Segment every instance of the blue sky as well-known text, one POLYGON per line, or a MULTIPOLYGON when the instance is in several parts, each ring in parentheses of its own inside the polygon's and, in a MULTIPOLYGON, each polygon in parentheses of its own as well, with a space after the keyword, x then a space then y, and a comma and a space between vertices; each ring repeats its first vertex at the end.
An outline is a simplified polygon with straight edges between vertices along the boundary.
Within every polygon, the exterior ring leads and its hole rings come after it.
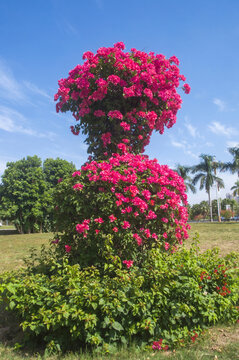
MULTIPOLYGON (((226 148, 239 145, 239 72, 238 68, 239 50, 239 2, 235 0, 212 0, 208 1, 173 0, 169 1, 153 0, 123 0, 119 1, 105 0, 49 0, 45 1, 17 0, 0 1, 0 174, 2 174, 8 161, 15 161, 30 155, 37 155, 43 159, 59 157, 74 162, 78 168, 87 158, 86 147, 83 136, 73 136, 68 127, 75 122, 70 114, 56 114, 53 98, 57 90, 57 80, 67 76, 70 69, 82 62, 82 53, 88 50, 95 51, 102 46, 110 46, 119 41, 124 41, 127 50, 133 47, 147 52, 152 51, 169 56, 175 55, 179 58, 181 73, 185 75, 192 89, 190 95, 185 95, 179 90, 183 99, 183 104, 174 127, 165 131, 164 135, 154 134, 145 152, 152 158, 157 158, 161 164, 167 164, 172 168, 178 163, 191 166, 199 162, 200 153, 214 155, 218 161, 232 161, 232 159, 226 148)), ((225 180, 226 189, 219 192, 223 198, 230 190, 237 178, 230 174, 219 174, 225 180)), ((189 202, 194 203, 208 198, 204 191, 198 191, 196 195, 188 194, 189 202)))

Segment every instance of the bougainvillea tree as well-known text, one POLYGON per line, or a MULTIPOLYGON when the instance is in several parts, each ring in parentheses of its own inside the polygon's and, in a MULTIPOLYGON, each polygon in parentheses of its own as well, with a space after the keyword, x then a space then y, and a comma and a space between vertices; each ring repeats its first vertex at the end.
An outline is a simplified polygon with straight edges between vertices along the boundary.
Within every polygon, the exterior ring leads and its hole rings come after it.
MULTIPOLYGON (((56 215, 59 233, 54 240, 61 252, 67 252, 72 259, 86 265, 96 264, 104 259, 107 242, 111 244, 113 255, 118 256, 127 267, 132 266, 134 262, 139 264, 143 257, 152 246, 159 246, 166 251, 172 250, 187 237, 187 217, 185 187, 182 179, 166 166, 160 166, 156 160, 149 160, 147 156, 141 154, 148 143, 153 130, 163 133, 165 126, 170 129, 176 121, 176 116, 182 101, 177 91, 181 81, 185 81, 185 77, 179 73, 179 60, 174 56, 168 59, 161 55, 142 52, 132 48, 130 52, 124 52, 124 44, 120 42, 109 48, 100 48, 97 53, 87 52, 83 55, 84 63, 71 70, 68 77, 59 81, 59 89, 55 96, 57 111, 71 111, 76 121, 76 125, 70 127, 73 134, 78 135, 81 131, 85 136, 91 158, 80 170, 72 174, 72 178, 58 184, 56 215)), ((181 87, 187 94, 190 90, 189 85, 185 84, 181 87)))

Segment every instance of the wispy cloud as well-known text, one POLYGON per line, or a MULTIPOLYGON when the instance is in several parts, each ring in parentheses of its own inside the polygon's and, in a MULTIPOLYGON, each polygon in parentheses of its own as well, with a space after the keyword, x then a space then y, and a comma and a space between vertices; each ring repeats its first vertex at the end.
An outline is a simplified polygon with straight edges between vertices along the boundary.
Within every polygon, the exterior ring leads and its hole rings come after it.
POLYGON ((9 67, 0 59, 0 97, 4 98, 5 99, 9 99, 17 101, 21 100, 26 100, 26 96, 25 95, 22 87, 16 79, 15 79, 13 74, 9 67))
POLYGON ((31 98, 32 94, 36 94, 49 100, 52 100, 52 97, 44 90, 43 90, 36 85, 29 81, 20 81, 16 79, 12 71, 3 60, 0 59, 0 98, 6 99, 12 103, 20 102, 23 103, 31 103, 31 98))
POLYGON ((173 140, 175 139, 171 139, 171 145, 175 147, 180 148, 184 151, 183 152, 193 158, 198 159, 198 155, 193 153, 191 150, 191 147, 189 143, 185 141, 180 142, 178 141, 173 140))
POLYGON ((227 141, 227 143, 226 143, 228 147, 239 147, 239 142, 233 141, 227 141))
POLYGON ((194 127, 188 122, 187 123, 186 121, 185 126, 190 134, 191 136, 195 138, 197 135, 197 129, 194 127))
POLYGON ((38 94, 52 101, 53 100, 51 96, 45 91, 39 88, 39 87, 32 83, 28 81, 23 81, 24 86, 29 90, 34 93, 38 94))
POLYGON ((225 111, 226 109, 226 104, 223 100, 216 98, 214 98, 213 101, 214 104, 218 107, 219 111, 225 111))
POLYGON ((22 133, 27 135, 34 136, 42 138, 47 138, 53 141, 55 134, 51 132, 48 132, 42 133, 28 127, 24 126, 24 123, 27 123, 27 120, 22 114, 15 110, 8 107, 2 106, 0 106, 0 129, 8 132, 15 133, 22 133))
POLYGON ((185 148, 185 144, 179 142, 174 140, 171 140, 171 144, 175 147, 181 148, 185 148))
POLYGON ((223 135, 229 137, 237 134, 238 132, 237 130, 231 127, 228 127, 218 122, 215 121, 208 125, 208 127, 210 130, 212 132, 218 135, 223 135))

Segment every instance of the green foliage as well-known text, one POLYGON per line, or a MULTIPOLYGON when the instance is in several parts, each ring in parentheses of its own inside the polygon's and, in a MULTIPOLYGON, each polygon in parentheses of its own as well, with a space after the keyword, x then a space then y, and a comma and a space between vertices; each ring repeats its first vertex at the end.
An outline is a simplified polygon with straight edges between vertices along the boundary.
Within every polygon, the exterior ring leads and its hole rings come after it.
POLYGON ((209 206, 207 201, 203 201, 198 204, 196 204, 192 205, 190 212, 190 218, 192 219, 196 219, 194 218, 200 215, 201 216, 205 219, 208 218, 209 214, 209 206))
POLYGON ((171 348, 177 345, 183 345, 195 340, 195 334, 199 334, 205 327, 222 321, 235 322, 238 317, 238 274, 236 274, 235 264, 238 260, 238 255, 234 254, 225 258, 220 257, 217 250, 213 250, 198 254, 195 243, 190 250, 183 249, 174 253, 162 253, 158 248, 150 251, 143 267, 139 268, 133 265, 130 269, 122 268, 120 262, 108 256, 102 273, 95 267, 82 268, 78 265, 71 266, 66 259, 61 263, 54 261, 41 261, 41 267, 34 267, 34 272, 25 271, 19 274, 14 273, 2 275, 0 287, 1 299, 7 308, 17 316, 25 333, 28 343, 36 336, 41 336, 44 340, 48 352, 57 351, 74 350, 87 347, 106 353, 121 344, 129 345, 134 342, 143 347, 161 339, 171 348))
POLYGON ((50 159, 45 160, 42 168, 41 159, 35 155, 34 157, 29 156, 18 161, 7 163, 7 167, 2 177, 2 183, 0 186, 0 215, 2 219, 6 219, 13 221, 19 233, 29 233, 43 231, 48 231, 52 229, 53 219, 53 189, 59 177, 64 177, 70 174, 75 168, 73 164, 58 158, 56 160, 50 159))
POLYGON ((54 159, 50 158, 47 158, 43 163, 43 171, 46 183, 47 183, 50 188, 54 188, 57 184, 59 180, 71 175, 76 169, 74 164, 71 162, 70 164, 68 161, 58 158, 54 159))
POLYGON ((234 214, 232 211, 233 210, 227 209, 229 210, 221 210, 221 217, 222 215, 225 219, 226 220, 230 220, 232 216, 233 218, 234 214))

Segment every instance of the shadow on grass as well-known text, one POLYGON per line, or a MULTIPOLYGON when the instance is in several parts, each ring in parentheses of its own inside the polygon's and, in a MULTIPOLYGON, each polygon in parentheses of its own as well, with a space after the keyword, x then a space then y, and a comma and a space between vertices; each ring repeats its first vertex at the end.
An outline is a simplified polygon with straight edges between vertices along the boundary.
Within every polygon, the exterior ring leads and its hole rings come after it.
POLYGON ((0 229, 0 235, 11 235, 20 234, 16 231, 18 230, 12 229, 0 229))

